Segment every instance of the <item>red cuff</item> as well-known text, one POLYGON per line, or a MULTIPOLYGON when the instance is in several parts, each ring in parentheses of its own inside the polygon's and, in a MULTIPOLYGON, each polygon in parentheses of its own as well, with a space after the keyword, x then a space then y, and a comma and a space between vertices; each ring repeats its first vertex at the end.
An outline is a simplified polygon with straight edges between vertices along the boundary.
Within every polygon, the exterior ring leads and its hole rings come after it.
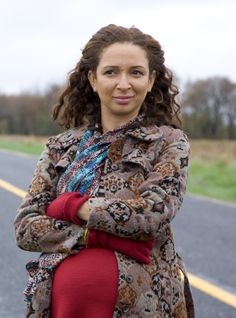
POLYGON ((64 219, 68 221, 76 224, 81 225, 85 224, 86 222, 78 217, 77 214, 79 209, 82 205, 85 202, 90 198, 89 195, 77 196, 76 195, 78 193, 73 193, 74 195, 73 195, 68 199, 66 201, 64 207, 64 219))
POLYGON ((85 221, 81 220, 77 215, 77 213, 81 205, 89 199, 89 195, 81 195, 80 193, 76 192, 66 192, 61 195, 53 201, 52 202, 48 207, 45 214, 56 219, 64 220, 67 221, 80 225, 84 225, 85 221))

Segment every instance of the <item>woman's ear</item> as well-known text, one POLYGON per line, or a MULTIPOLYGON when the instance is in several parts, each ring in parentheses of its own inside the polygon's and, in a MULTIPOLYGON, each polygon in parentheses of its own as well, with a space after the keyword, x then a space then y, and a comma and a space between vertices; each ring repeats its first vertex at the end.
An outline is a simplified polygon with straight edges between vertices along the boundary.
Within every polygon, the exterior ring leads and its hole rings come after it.
POLYGON ((153 86, 156 78, 156 72, 154 69, 150 75, 149 80, 149 87, 148 92, 151 92, 153 86))
POLYGON ((93 72, 91 71, 93 70, 89 70, 88 75, 88 79, 92 88, 94 91, 95 93, 96 91, 96 78, 93 72))

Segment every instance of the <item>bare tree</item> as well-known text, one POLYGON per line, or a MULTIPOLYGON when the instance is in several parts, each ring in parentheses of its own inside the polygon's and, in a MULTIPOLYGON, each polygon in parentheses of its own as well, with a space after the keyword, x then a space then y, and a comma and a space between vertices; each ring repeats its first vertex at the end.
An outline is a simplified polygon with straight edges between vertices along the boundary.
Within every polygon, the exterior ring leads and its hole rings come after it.
POLYGON ((61 131, 57 124, 53 122, 51 114, 53 104, 55 104, 56 100, 56 96, 60 86, 52 85, 44 94, 34 93, 23 93, 19 95, 0 95, 0 133, 17 134, 23 134, 27 135, 31 134, 38 135, 49 135, 57 133, 61 131))
POLYGON ((235 138, 236 129, 235 116, 235 96, 236 84, 231 82, 228 78, 216 77, 205 79, 187 83, 183 96, 184 113, 186 130, 189 131, 190 135, 194 137, 221 138, 235 138))

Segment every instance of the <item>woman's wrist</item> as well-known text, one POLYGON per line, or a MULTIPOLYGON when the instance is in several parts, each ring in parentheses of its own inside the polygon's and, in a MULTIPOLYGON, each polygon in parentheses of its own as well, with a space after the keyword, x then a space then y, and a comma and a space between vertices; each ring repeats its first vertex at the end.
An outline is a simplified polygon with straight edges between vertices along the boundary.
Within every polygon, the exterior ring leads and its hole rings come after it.
POLYGON ((88 221, 90 214, 91 214, 88 203, 86 202, 84 202, 80 207, 78 211, 77 210, 77 214, 78 218, 82 219, 84 221, 88 221))

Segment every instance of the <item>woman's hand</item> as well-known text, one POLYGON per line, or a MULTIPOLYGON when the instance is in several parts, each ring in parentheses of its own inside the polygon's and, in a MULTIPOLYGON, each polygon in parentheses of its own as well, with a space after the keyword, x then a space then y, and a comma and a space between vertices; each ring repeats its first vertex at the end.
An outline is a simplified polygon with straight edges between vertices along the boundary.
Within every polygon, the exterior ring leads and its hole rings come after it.
POLYGON ((77 213, 77 216, 81 219, 85 221, 89 221, 88 220, 90 216, 91 212, 89 208, 89 206, 87 202, 84 202, 80 207, 77 213))

